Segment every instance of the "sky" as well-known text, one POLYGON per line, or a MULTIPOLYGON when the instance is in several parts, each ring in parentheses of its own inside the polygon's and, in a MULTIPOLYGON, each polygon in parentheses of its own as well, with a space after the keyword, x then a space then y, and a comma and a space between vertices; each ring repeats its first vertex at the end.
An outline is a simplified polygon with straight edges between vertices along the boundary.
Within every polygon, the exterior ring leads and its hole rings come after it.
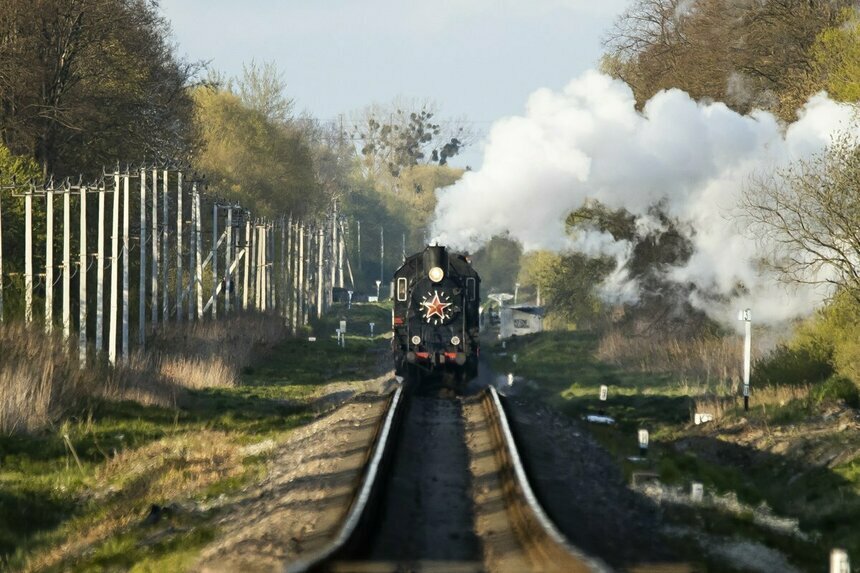
MULTIPOLYGON (((429 2, 386 0, 160 0, 161 10, 171 22, 178 53, 191 60, 206 60, 211 67, 232 76, 241 73, 243 63, 274 61, 286 81, 288 94, 295 100, 296 108, 323 120, 338 120, 373 102, 383 103, 399 97, 433 100, 438 106, 440 119, 465 119, 479 139, 501 117, 522 113, 529 94, 540 88, 560 88, 587 69, 596 67, 602 52, 601 39, 618 14, 627 6, 629 0, 436 0, 429 2)), ((478 140, 455 164, 477 167, 482 163, 481 145, 478 140)))

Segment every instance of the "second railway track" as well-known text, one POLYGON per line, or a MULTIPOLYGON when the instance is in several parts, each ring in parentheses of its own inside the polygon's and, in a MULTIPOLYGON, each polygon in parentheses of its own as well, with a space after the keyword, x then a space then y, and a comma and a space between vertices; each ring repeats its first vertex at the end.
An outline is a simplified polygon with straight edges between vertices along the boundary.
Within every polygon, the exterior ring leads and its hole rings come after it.
POLYGON ((491 387, 477 395, 453 399, 425 396, 401 389, 393 395, 369 458, 361 486, 337 537, 327 547, 288 568, 290 572, 319 571, 355 572, 410 571, 554 571, 577 572, 610 570, 599 561, 586 556, 570 544, 547 519, 530 489, 498 394, 491 387))

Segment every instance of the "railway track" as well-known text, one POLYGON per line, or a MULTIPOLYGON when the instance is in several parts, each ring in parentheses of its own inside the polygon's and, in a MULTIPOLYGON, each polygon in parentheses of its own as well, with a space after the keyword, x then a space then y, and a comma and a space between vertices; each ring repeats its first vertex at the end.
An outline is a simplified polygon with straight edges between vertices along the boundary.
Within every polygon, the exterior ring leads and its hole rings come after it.
POLYGON ((561 571, 574 573, 610 570, 598 560, 589 557, 570 544, 545 515, 529 485, 499 396, 492 387, 477 395, 453 399, 424 396, 400 387, 392 396, 374 442, 360 486, 344 522, 330 544, 288 567, 287 572, 300 573, 311 571, 353 572, 416 571, 474 572, 479 571, 561 571))

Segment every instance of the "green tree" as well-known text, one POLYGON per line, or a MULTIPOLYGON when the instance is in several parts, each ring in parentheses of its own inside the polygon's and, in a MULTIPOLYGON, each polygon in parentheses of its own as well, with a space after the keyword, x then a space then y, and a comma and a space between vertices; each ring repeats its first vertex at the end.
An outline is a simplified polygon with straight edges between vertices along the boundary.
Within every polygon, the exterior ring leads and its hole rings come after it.
POLYGON ((177 58, 168 39, 170 34, 168 22, 159 15, 156 0, 6 0, 0 4, 0 138, 14 154, 34 157, 42 167, 43 177, 50 173, 60 176, 83 174, 89 177, 100 173, 102 165, 148 158, 183 158, 191 147, 194 136, 192 128, 193 108, 186 89, 198 67, 177 58))
POLYGON ((847 10, 844 23, 840 26, 826 29, 818 37, 812 48, 814 68, 824 87, 832 98, 848 102, 860 102, 860 17, 855 10, 847 10))

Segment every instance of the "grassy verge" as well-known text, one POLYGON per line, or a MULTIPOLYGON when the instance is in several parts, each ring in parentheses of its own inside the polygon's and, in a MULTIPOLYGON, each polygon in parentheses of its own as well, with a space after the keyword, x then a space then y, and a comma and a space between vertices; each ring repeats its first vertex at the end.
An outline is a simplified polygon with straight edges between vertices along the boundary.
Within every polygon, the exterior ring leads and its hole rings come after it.
MULTIPOLYGON (((504 350, 495 342, 489 349, 496 369, 529 379, 518 392, 547 402, 574 418, 602 412, 618 421, 614 426, 590 425, 594 437, 612 453, 631 481, 634 473, 652 473, 684 499, 692 482, 702 482, 708 495, 705 506, 686 503, 664 503, 668 517, 678 524, 710 535, 751 539, 784 552, 801 570, 820 570, 831 547, 844 547, 853 556, 860 556, 860 535, 852 524, 860 523, 860 461, 853 455, 860 447, 860 431, 826 421, 842 412, 844 419, 857 419, 845 405, 828 397, 839 394, 838 388, 772 388, 754 393, 750 412, 743 411, 741 398, 722 398, 718 423, 696 426, 691 423, 692 413, 714 405, 714 387, 690 383, 683 375, 664 372, 648 373, 646 368, 626 366, 599 360, 601 342, 594 334, 575 332, 548 332, 508 341, 504 350), (637 429, 649 429, 651 441, 647 460, 634 462, 628 458, 638 455, 637 429), (608 402, 599 402, 599 386, 609 386, 608 402), (773 514, 788 520, 772 519, 773 514)), ((726 565, 708 564, 709 569, 719 570, 726 565)))
MULTIPOLYGON (((244 365, 235 385, 185 390, 172 407, 93 397, 75 416, 65 416, 46 429, 23 434, 0 436, 0 570, 81 571, 118 570, 149 571, 182 570, 194 560, 201 548, 218 534, 213 524, 226 500, 263 475, 267 454, 296 427, 309 421, 322 409, 319 398, 329 385, 368 378, 377 370, 385 345, 379 338, 352 337, 342 349, 322 330, 329 317, 317 325, 318 340, 286 339, 269 345, 268 352, 244 365)), ((384 307, 353 308, 355 316, 380 320, 388 314, 384 307)))

